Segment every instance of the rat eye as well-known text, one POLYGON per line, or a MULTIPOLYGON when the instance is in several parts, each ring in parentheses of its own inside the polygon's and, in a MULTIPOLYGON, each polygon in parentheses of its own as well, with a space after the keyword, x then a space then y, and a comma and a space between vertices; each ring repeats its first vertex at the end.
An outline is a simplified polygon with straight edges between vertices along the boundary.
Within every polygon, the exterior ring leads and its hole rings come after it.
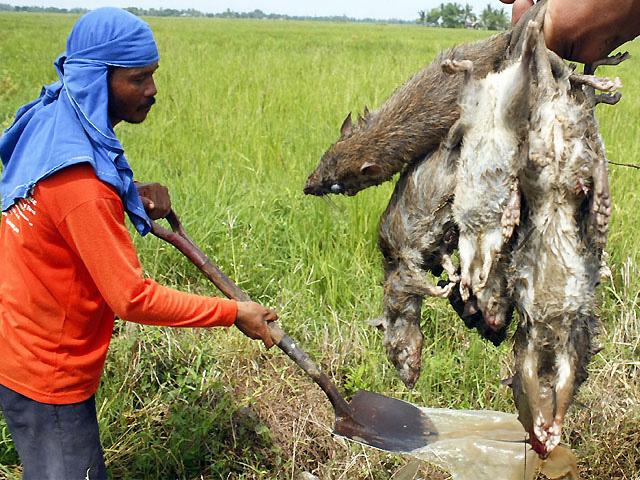
POLYGON ((338 183, 334 183, 336 184, 331 185, 330 189, 332 193, 338 194, 343 192, 344 190, 344 186, 338 183))

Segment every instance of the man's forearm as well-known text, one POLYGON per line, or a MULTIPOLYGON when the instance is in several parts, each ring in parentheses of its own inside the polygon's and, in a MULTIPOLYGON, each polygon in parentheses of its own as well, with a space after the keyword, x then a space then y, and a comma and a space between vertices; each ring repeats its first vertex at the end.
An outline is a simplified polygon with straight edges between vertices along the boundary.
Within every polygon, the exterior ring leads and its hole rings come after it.
MULTIPOLYGON (((548 0, 546 16, 544 22, 545 41, 548 47, 565 59, 588 63, 604 58, 616 48, 640 35, 640 0, 548 0)), ((512 4, 512 22, 517 22, 522 14, 533 5, 533 0, 500 0, 504 3, 512 4)))

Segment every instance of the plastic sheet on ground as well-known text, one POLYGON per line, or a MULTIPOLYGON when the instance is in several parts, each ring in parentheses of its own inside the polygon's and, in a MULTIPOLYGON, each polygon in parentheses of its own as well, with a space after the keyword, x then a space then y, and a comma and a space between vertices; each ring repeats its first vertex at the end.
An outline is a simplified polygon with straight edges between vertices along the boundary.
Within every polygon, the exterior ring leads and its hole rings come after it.
POLYGON ((409 455, 433 464, 450 473, 455 480, 533 480, 541 464, 539 457, 533 452, 528 444, 524 443, 525 431, 515 415, 501 412, 421 408, 424 413, 431 419, 438 432, 438 440, 423 448, 412 451, 409 455))

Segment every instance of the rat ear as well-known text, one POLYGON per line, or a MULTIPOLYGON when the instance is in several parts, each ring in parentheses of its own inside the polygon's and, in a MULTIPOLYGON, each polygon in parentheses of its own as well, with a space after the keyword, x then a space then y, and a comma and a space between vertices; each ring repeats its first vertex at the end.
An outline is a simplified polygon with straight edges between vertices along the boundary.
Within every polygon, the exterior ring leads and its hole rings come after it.
POLYGON ((347 136, 351 133, 352 129, 352 124, 351 113, 350 111, 344 120, 340 129, 342 139, 343 138, 347 136))
POLYGON ((362 164, 360 168, 360 173, 366 175, 374 175, 378 174, 382 170, 380 166, 374 163, 370 162, 367 161, 362 164))
POLYGON ((369 118, 370 114, 370 112, 367 106, 364 106, 364 111, 362 115, 358 114, 358 119, 357 123, 359 126, 362 125, 366 124, 369 118))
POLYGON ((383 331, 386 330, 388 322, 384 316, 381 316, 381 317, 370 319, 367 322, 368 325, 383 331))
POLYGON ((504 379, 503 378, 500 382, 501 385, 506 386, 511 388, 513 387, 513 383, 514 377, 512 376, 509 377, 504 379))

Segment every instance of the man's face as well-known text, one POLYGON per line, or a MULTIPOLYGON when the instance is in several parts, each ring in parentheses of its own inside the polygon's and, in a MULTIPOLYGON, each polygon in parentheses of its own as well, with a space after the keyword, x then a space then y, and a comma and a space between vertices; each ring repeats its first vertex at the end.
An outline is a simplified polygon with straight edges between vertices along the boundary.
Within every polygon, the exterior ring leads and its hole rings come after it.
POLYGON ((153 76, 158 67, 158 62, 145 67, 129 68, 114 67, 109 72, 109 116, 113 126, 122 121, 130 123, 139 123, 143 122, 155 101, 155 96, 157 92, 153 76))

